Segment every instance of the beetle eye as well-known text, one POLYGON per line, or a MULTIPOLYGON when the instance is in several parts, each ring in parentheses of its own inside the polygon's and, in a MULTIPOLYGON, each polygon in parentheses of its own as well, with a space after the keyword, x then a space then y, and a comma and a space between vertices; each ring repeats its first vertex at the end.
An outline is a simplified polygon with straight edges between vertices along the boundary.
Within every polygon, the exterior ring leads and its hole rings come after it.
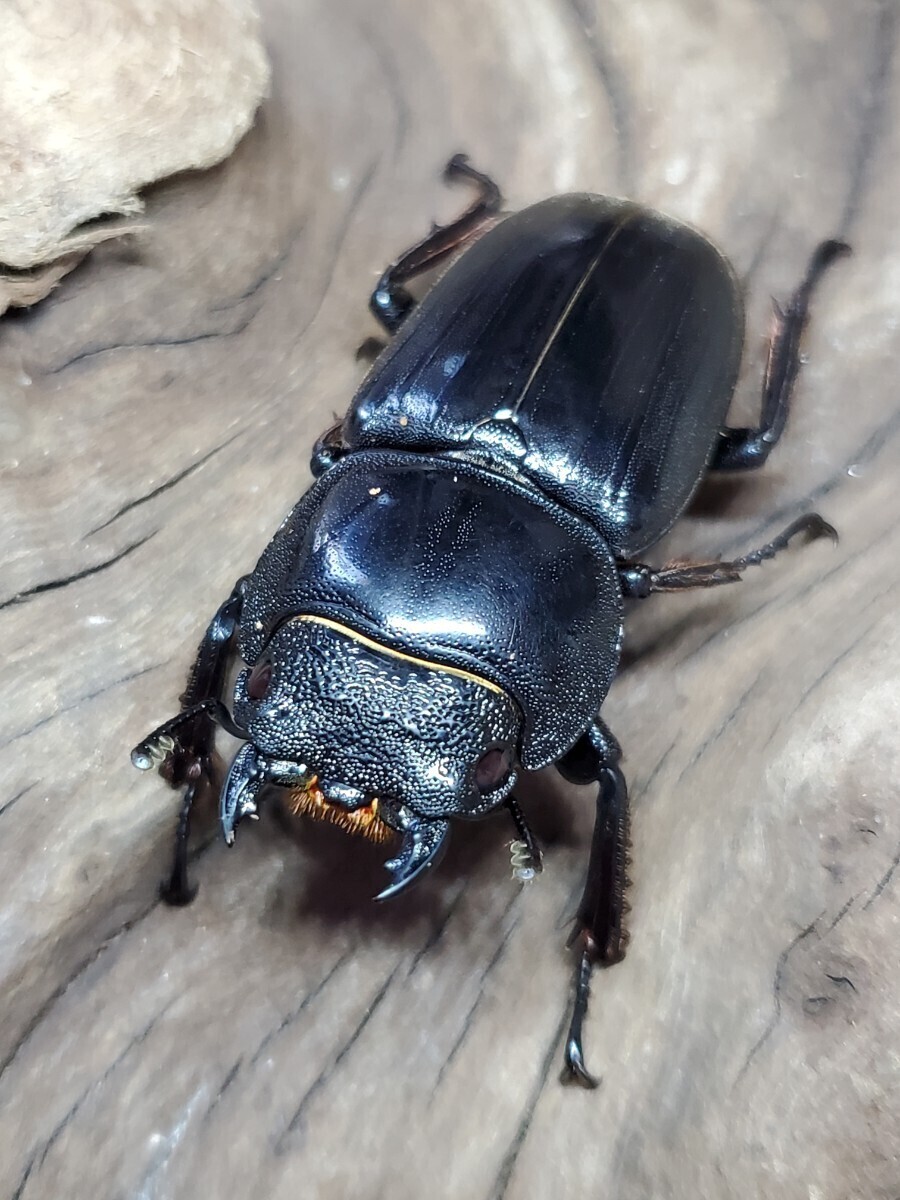
POLYGON ((509 750, 505 748, 495 747, 484 753, 475 766, 475 782, 481 794, 490 793, 498 787, 509 773, 511 758, 509 750))
POLYGON ((265 661, 256 664, 248 677, 246 687, 247 693, 250 698, 257 701, 262 700, 266 695, 270 687, 273 671, 271 662, 265 661))

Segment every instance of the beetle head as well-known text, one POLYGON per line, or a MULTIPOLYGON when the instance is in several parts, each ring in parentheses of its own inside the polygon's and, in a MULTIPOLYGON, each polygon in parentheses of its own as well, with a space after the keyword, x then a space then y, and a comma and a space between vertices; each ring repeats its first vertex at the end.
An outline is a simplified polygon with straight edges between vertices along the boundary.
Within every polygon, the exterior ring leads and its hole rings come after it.
POLYGON ((399 857, 388 863, 395 881, 381 896, 392 895, 434 862, 447 837, 450 816, 477 817, 502 803, 516 782, 521 717, 517 706, 499 687, 467 673, 430 664, 382 647, 322 618, 299 617, 283 624, 271 638, 256 664, 237 680, 234 712, 237 723, 247 730, 250 740, 237 754, 223 791, 221 817, 228 841, 238 820, 255 811, 256 797, 265 783, 290 787, 293 807, 382 841, 393 830, 404 837, 399 857))

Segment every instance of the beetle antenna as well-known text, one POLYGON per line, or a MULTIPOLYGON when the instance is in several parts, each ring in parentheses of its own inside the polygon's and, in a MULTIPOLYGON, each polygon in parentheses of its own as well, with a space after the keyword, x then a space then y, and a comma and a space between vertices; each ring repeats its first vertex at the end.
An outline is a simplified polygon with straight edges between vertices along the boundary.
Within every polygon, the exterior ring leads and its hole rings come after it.
POLYGON ((221 699, 211 697, 189 707, 158 727, 131 751, 131 763, 140 770, 147 770, 160 763, 175 750, 179 740, 174 735, 178 729, 202 715, 210 717, 231 735, 242 740, 248 740, 248 733, 236 723, 221 699))
POLYGON ((513 819, 518 836, 510 845, 512 873, 513 878, 521 882, 528 882, 542 872, 542 854, 538 843, 516 799, 511 795, 506 798, 504 803, 513 819))

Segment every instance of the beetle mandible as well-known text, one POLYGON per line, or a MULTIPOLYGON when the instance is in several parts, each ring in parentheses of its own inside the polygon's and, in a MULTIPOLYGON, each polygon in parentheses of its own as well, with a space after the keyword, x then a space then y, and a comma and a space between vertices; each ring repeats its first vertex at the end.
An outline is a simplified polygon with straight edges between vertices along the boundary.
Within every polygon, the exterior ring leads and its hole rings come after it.
POLYGON ((392 339, 371 368, 344 418, 319 439, 312 454, 313 484, 288 516, 251 573, 240 580, 208 625, 177 714, 136 746, 131 759, 142 770, 157 764, 171 786, 184 789, 172 873, 163 891, 170 903, 188 902, 187 844, 192 803, 212 779, 214 729, 219 724, 242 741, 220 793, 220 826, 229 844, 240 819, 255 815, 264 785, 286 788, 291 808, 379 840, 400 839, 381 900, 396 894, 436 864, 454 818, 481 818, 505 808, 515 823, 514 866, 520 879, 540 871, 540 851, 512 794, 520 772, 553 764, 568 781, 597 785, 596 818, 586 884, 570 940, 576 959, 573 1011, 562 1076, 595 1087, 584 1061, 582 1034, 592 968, 622 959, 629 841, 628 798, 617 741, 598 715, 618 665, 625 598, 728 584, 799 537, 837 536, 818 513, 805 513, 765 545, 735 560, 651 567, 638 558, 673 526, 707 471, 742 471, 762 466, 784 430, 811 294, 824 269, 848 247, 836 240, 821 243, 787 308, 777 308, 757 428, 731 428, 725 423, 744 344, 742 302, 734 272, 720 252, 699 232, 632 202, 585 194, 556 197, 505 217, 498 186, 458 154, 444 176, 475 185, 477 197, 458 220, 431 233, 386 269, 369 306, 392 339), (418 304, 404 284, 463 251, 418 304), (230 712, 221 697, 235 648, 244 662, 230 712))

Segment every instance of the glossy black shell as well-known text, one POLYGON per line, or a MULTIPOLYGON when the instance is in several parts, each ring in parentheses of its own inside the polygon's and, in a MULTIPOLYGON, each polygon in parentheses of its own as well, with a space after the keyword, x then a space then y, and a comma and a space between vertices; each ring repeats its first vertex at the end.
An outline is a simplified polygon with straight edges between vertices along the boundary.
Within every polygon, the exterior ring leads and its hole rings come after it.
POLYGON ((520 761, 530 769, 550 763, 572 745, 599 709, 617 666, 623 609, 615 565, 607 546, 592 527, 534 490, 475 464, 393 451, 363 451, 341 460, 316 482, 286 519, 251 576, 242 614, 240 648, 246 662, 257 661, 273 632, 292 615, 309 614, 339 622, 379 643, 424 660, 464 670, 495 683, 517 702, 524 719, 520 761))
POLYGON ((364 381, 344 422, 344 441, 350 448, 393 447, 419 451, 482 450, 505 459, 547 496, 591 522, 618 556, 634 556, 659 539, 677 519, 703 474, 730 401, 739 365, 743 333, 742 303, 732 270, 717 250, 695 230, 625 201, 575 194, 549 199, 508 218, 469 248, 428 293, 364 381))
POLYGON ((505 690, 522 712, 521 762, 531 769, 559 759, 594 721, 618 665, 623 602, 615 558, 632 556, 657 540, 674 522, 702 477, 729 403, 741 355, 742 311, 734 275, 724 258, 696 231, 632 204, 600 197, 572 196, 550 199, 503 221, 464 252, 415 309, 364 381, 343 423, 341 454, 293 510, 251 576, 241 627, 241 654, 253 664, 283 621, 304 613, 331 620, 400 653, 481 676, 505 690))

